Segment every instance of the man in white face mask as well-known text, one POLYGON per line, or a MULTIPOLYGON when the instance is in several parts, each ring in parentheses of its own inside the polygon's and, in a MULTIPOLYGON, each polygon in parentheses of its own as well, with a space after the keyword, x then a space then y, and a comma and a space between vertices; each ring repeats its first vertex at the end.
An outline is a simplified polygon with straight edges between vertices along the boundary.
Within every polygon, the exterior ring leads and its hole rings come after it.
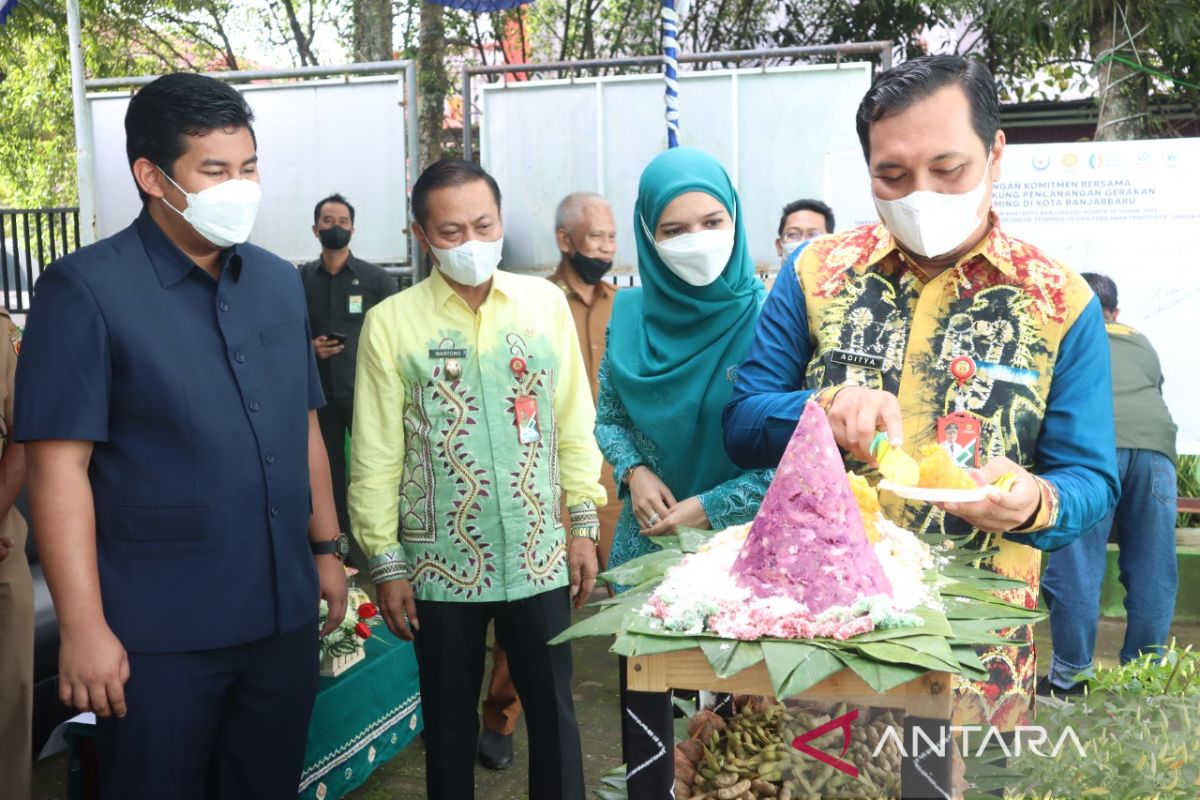
POLYGON ((503 244, 499 189, 491 176, 472 162, 446 158, 426 168, 412 189, 413 228, 435 269, 427 279, 369 310, 361 334, 356 384, 349 506, 353 532, 366 554, 383 618, 396 635, 415 642, 426 730, 426 784, 429 798, 473 798, 479 697, 487 629, 492 623, 525 712, 530 745, 529 796, 532 800, 584 800, 580 736, 572 705, 570 646, 546 644, 569 625, 571 603, 580 608, 593 589, 597 570, 598 507, 608 498, 599 481, 602 459, 592 434, 596 412, 571 313, 561 290, 544 279, 497 271, 503 244))
POLYGON ((822 235, 834 233, 835 227, 834 211, 823 201, 812 199, 800 199, 787 204, 781 212, 777 238, 775 242, 777 254, 783 264, 795 262, 789 258, 803 244, 822 235))
MULTIPOLYGON (((724 419, 727 450, 743 468, 775 465, 807 400, 823 404, 848 467, 878 477, 869 447, 878 432, 908 452, 955 437, 954 445, 970 451, 977 482, 989 485, 1008 472, 1016 477, 1007 491, 993 487, 984 501, 941 505, 909 504, 885 492, 881 497, 887 516, 909 529, 963 536, 965 547, 999 548, 991 568, 1030 584, 1008 598, 1035 607, 1041 550, 1063 546, 1103 517, 1116 500, 1117 484, 1107 345, 1100 309, 1081 277, 1032 246, 1004 233, 990 205, 1005 153, 997 93, 990 74, 980 62, 956 56, 931 56, 908 61, 878 77, 858 108, 857 125, 881 222, 813 240, 779 277, 761 315, 756 340, 740 370, 724 419)), ((1031 638, 1023 628, 1009 645, 980 653, 996 684, 988 689, 961 686, 955 721, 998 725, 1002 731, 1024 723, 1035 678, 1031 638)))
POLYGON ((131 98, 125 120, 128 159, 144 209, 130 228, 59 260, 39 281, 18 369, 15 437, 26 444, 33 529, 60 626, 59 695, 64 703, 96 713, 101 798, 129 800, 200 797, 295 798, 303 766, 308 727, 317 687, 318 592, 329 604, 328 632, 344 618, 347 591, 327 460, 315 412, 324 402, 308 331, 304 291, 294 266, 247 242, 260 195, 252 112, 237 90, 205 76, 180 73, 156 79, 131 98))

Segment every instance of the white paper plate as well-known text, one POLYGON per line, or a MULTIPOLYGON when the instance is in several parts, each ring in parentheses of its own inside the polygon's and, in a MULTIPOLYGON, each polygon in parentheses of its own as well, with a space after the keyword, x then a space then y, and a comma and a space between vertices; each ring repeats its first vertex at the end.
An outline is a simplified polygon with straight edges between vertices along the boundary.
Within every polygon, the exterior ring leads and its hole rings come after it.
POLYGON ((974 489, 950 489, 917 487, 900 484, 884 479, 879 482, 878 488, 892 493, 906 499, 932 503, 937 502, 976 502, 984 499, 989 495, 990 486, 980 486, 974 489))

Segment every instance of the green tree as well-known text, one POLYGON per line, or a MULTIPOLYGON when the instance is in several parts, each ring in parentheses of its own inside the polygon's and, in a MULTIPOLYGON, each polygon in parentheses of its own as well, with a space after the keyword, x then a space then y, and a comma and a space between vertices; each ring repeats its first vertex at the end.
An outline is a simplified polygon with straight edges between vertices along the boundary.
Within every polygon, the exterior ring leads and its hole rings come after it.
POLYGON ((1197 113, 1200 103, 1200 0, 983 0, 969 12, 970 26, 976 37, 969 48, 981 54, 997 76, 1007 100, 1055 99, 1066 91, 1093 91, 1099 111, 1095 140, 1126 139, 1171 134, 1170 122, 1158 113, 1162 100, 1189 105, 1197 113))
MULTIPOLYGON (((65 9, 50 3, 22 2, 0 31, 0 131, 0 199, 13 206, 71 205, 77 202, 70 76, 65 9)), ((159 58, 140 43, 130 20, 149 13, 152 3, 129 2, 115 3, 85 0, 82 11, 88 21, 85 69, 89 75, 99 77, 136 73, 156 66, 159 58)))

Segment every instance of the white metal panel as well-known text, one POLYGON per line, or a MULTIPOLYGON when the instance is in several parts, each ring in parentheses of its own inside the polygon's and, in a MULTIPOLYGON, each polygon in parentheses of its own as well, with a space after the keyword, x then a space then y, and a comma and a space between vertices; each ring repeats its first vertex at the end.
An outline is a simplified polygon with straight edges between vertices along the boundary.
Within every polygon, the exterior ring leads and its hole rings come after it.
MULTIPOLYGON (((345 81, 314 81, 241 87, 254 111, 263 193, 262 205, 250 241, 292 261, 308 261, 319 255, 319 245, 311 231, 314 203, 333 192, 340 192, 356 207, 356 231, 352 245, 355 256, 391 264, 408 260, 407 199, 405 187, 406 141, 402 84, 398 78, 368 78, 345 81)), ((130 95, 124 92, 89 95, 96 152, 96 187, 99 236, 108 236, 127 226, 139 212, 141 206, 125 155, 124 117, 130 95)))
MULTIPOLYGON (((487 85, 482 96, 481 159, 505 192, 506 267, 516 270, 547 271, 555 267, 559 258, 553 235, 554 210, 561 197, 576 190, 601 191, 612 203, 618 226, 618 269, 636 268, 632 234, 638 180, 645 165, 666 147, 661 75, 640 75, 487 85)), ((681 144, 705 150, 722 162, 739 188, 754 259, 764 266, 777 262, 773 244, 780 208, 793 199, 822 196, 826 153, 854 141, 854 112, 871 79, 869 63, 687 73, 681 76, 681 144)))
POLYGON ((498 115, 488 137, 481 142, 480 156, 483 162, 513 165, 514 169, 495 176, 501 189, 505 233, 504 268, 514 271, 528 271, 543 263, 558 263, 558 252, 554 237, 554 213, 560 200, 570 191, 595 190, 595 170, 592 158, 580 157, 580 146, 596 128, 595 86, 578 87, 556 82, 537 92, 518 92, 511 95, 504 114, 498 115), (529 208, 543 209, 545 213, 535 218, 526 213, 529 208), (561 193, 558 188, 565 185, 578 187, 561 193), (530 136, 530 125, 538 126, 536 134, 530 136))

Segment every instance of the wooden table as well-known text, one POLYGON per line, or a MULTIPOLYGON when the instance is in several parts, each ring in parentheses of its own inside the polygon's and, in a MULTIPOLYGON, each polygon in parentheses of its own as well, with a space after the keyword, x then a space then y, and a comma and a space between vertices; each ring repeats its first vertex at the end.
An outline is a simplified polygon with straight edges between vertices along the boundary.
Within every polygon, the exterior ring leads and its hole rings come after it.
MULTIPOLYGON (((876 692, 852 670, 846 668, 790 699, 843 703, 903 710, 905 714, 903 739, 906 755, 902 758, 901 793, 904 798, 950 798, 953 748, 950 744, 954 675, 946 672, 931 672, 885 692, 876 692)), ((762 661, 728 678, 717 678, 702 650, 694 648, 654 655, 629 657, 627 661, 627 686, 632 691, 662 692, 672 688, 738 694, 775 696, 766 665, 762 661)))

